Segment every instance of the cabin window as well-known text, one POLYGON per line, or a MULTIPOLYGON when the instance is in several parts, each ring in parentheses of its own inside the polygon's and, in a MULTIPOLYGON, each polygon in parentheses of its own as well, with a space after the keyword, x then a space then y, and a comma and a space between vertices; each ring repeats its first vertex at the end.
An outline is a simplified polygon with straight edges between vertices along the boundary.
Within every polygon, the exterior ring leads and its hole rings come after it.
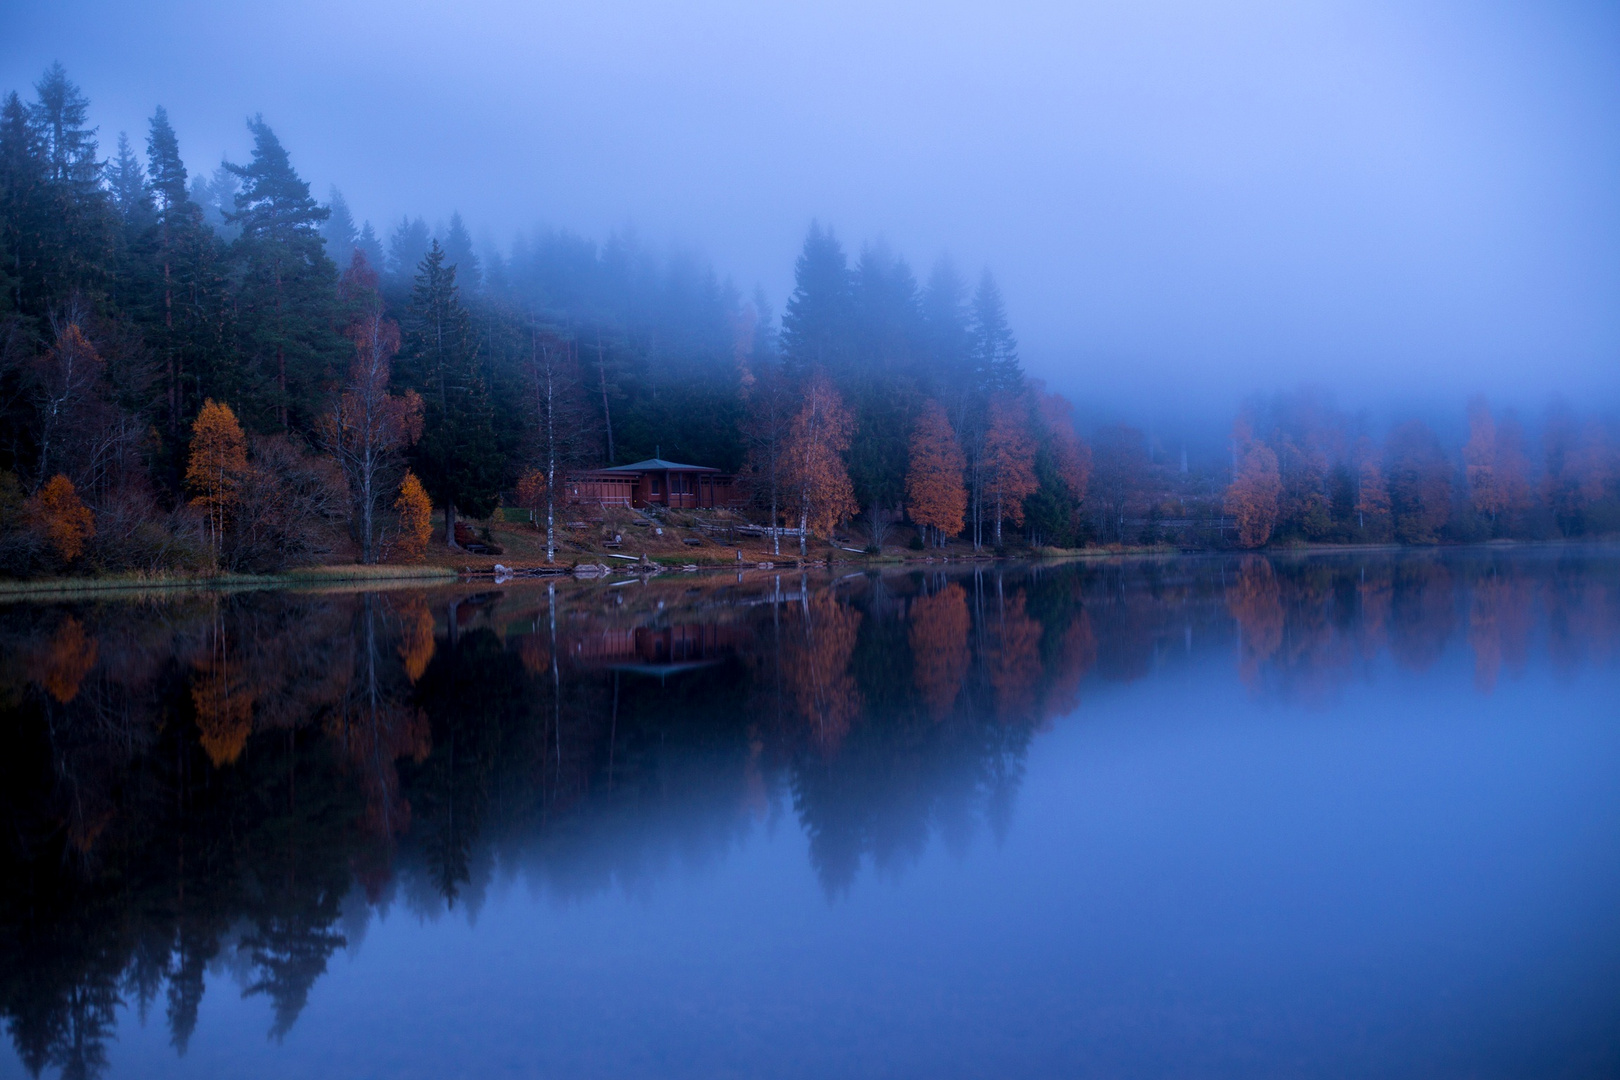
POLYGON ((658 496, 661 492, 661 482, 659 477, 655 475, 650 477, 650 493, 658 496))

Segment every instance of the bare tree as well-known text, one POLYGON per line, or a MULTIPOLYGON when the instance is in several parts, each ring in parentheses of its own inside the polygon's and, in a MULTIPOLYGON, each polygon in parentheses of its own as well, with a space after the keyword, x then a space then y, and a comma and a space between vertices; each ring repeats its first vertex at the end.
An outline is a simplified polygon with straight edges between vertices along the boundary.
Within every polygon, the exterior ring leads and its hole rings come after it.
POLYGON ((753 367, 745 381, 747 410, 744 421, 744 433, 748 448, 750 466, 764 500, 768 502, 769 525, 773 554, 780 555, 780 530, 781 490, 786 450, 795 412, 788 379, 781 363, 768 360, 753 367))
POLYGON ((544 508, 547 562, 555 562, 556 542, 555 524, 559 471, 575 461, 582 450, 585 430, 585 413, 581 406, 581 389, 573 343, 536 326, 531 327, 530 383, 537 464, 545 476, 544 508))
POLYGON ((357 355, 342 393, 337 394, 320 426, 321 441, 337 462, 349 487, 363 564, 376 562, 376 511, 382 500, 389 492, 404 449, 422 436, 422 400, 413 390, 398 396, 389 393, 393 358, 401 345, 398 327, 375 310, 358 323, 352 333, 357 355))

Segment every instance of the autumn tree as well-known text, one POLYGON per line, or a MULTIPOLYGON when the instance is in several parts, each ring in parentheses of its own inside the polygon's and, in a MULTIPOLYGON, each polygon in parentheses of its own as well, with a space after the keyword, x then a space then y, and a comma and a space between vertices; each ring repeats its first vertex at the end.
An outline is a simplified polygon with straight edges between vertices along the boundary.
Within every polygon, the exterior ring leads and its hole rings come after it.
POLYGON ((230 406, 207 399, 193 424, 190 453, 185 478, 186 487, 193 493, 192 504, 203 511, 210 543, 217 555, 222 552, 225 531, 231 515, 239 502, 240 489, 248 471, 246 438, 230 406))
POLYGON ((1390 501, 1386 483, 1376 460, 1369 458, 1360 466, 1358 491, 1355 506, 1358 527, 1366 538, 1387 538, 1390 525, 1390 501))
POLYGON ((849 445, 852 422, 839 394, 824 376, 812 376, 801 395, 802 404, 791 426, 785 459, 790 506, 799 519, 801 557, 806 554, 808 533, 828 534, 835 523, 858 511, 843 456, 849 445))
POLYGON ((519 507, 529 511, 531 521, 538 528, 541 514, 546 506, 549 488, 544 470, 530 467, 519 479, 516 492, 519 507))
POLYGON ((1503 494, 1496 470, 1497 444, 1496 424, 1484 396, 1475 396, 1468 404, 1469 435, 1463 449, 1466 480, 1472 505, 1476 512, 1486 515, 1494 525, 1498 515, 1504 508, 1503 494))
POLYGON ((385 489, 391 487, 405 449, 420 437, 422 429, 422 400, 413 389, 399 396, 389 393, 393 362, 401 341, 397 326, 374 308, 350 330, 357 354, 343 390, 335 396, 319 429, 323 443, 341 467, 350 493, 355 530, 360 543, 362 564, 376 562, 376 514, 385 489))
POLYGON ((1018 400, 999 394, 991 402, 985 442, 985 484, 994 518, 994 546, 1002 546, 1002 521, 1010 521, 1016 528, 1024 522, 1024 499, 1037 490, 1034 446, 1029 434, 1029 413, 1018 400))
POLYGON ((432 531, 432 503, 425 489, 413 472, 406 471, 394 504, 399 523, 399 553, 405 560, 414 561, 424 556, 432 531))
POLYGON ((916 421, 910 443, 906 492, 910 517, 923 531, 936 547, 942 547, 946 539, 962 532, 967 504, 967 492, 963 482, 964 458, 943 406, 931 399, 923 408, 916 421))
POLYGON ((1247 548, 1256 548, 1264 545, 1270 538, 1277 519, 1281 482, 1276 454, 1263 442, 1251 438, 1242 449, 1237 472, 1225 495, 1224 510, 1236 519, 1240 545, 1247 548))
POLYGON ((47 540, 64 562, 71 563, 82 553, 86 542, 95 536, 94 516, 80 499, 71 481, 65 475, 57 474, 44 485, 34 500, 35 517, 47 540))
POLYGON ((1093 501, 1103 536, 1124 543, 1127 515, 1140 510, 1146 500, 1151 469, 1143 431, 1126 425, 1109 425, 1096 433, 1090 490, 1096 494, 1093 501))
POLYGON ((65 456, 63 444, 86 418, 84 414, 96 397, 105 369, 104 362, 79 325, 80 312, 75 311, 58 322, 55 342, 36 365, 36 381, 39 389, 38 414, 38 472, 41 480, 61 470, 57 458, 65 456))

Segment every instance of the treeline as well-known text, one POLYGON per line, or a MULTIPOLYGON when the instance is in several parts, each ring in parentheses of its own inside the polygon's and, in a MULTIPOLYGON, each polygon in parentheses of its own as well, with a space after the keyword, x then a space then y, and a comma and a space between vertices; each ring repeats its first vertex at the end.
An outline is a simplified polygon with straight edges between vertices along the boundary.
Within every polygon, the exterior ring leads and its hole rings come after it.
POLYGON ((520 237, 507 256, 478 257, 459 215, 438 238, 420 218, 400 221, 385 239, 353 218, 339 193, 319 204, 270 126, 254 117, 250 160, 191 178, 165 110, 152 115, 143 158, 125 135, 103 161, 87 101, 58 64, 38 82, 32 102, 10 93, 0 111, 0 570, 13 575, 168 567, 258 569, 337 555, 372 561, 420 549, 424 497, 443 513, 452 547, 457 515, 486 519, 506 492, 552 501, 561 471, 662 455, 744 473, 761 513, 823 533, 862 513, 877 539, 914 504, 939 540, 967 531, 976 545, 1001 540, 1004 521, 1058 543, 1075 539, 1085 466, 1063 405, 1026 385, 998 291, 987 273, 971 291, 946 261, 920 286, 906 262, 880 246, 866 246, 851 266, 832 232, 812 227, 780 334, 763 299, 747 300, 695 258, 657 256, 626 235, 599 245, 559 232, 520 237))
POLYGON ((1203 546, 1592 535, 1620 528, 1613 432, 1564 412, 1548 417, 1536 448, 1511 420, 1476 408, 1467 448, 1450 451, 1422 425, 1406 425, 1375 442, 1367 425, 1306 394, 1251 406, 1239 421, 1229 470, 1180 471, 1136 429, 1113 425, 1080 439, 1068 403, 1025 377, 1000 293, 988 271, 971 284, 943 259, 920 281, 905 259, 878 243, 849 254, 830 230, 813 225, 795 267, 795 289, 778 324, 762 295, 746 298, 698 258, 656 254, 627 234, 600 244, 562 232, 537 232, 481 257, 458 214, 437 237, 422 218, 406 218, 383 231, 356 222, 338 191, 317 202, 269 125, 254 117, 250 160, 191 177, 165 110, 154 111, 141 155, 124 135, 104 160, 85 98, 56 65, 26 102, 14 92, 0 102, 0 572, 9 576, 137 570, 272 570, 298 561, 418 558, 438 519, 452 548, 459 516, 486 520, 503 501, 553 509, 568 471, 661 456, 740 473, 753 516, 821 537, 856 521, 873 548, 902 538, 915 547, 1169 543, 1203 546))
POLYGON ((1544 539, 1610 535, 1620 531, 1620 444, 1612 427, 1559 403, 1549 407, 1541 420, 1539 438, 1532 441, 1517 413, 1496 411, 1480 396, 1468 403, 1466 439, 1460 448, 1448 448, 1428 423, 1414 419, 1393 426, 1381 441, 1373 437, 1365 420, 1339 411, 1325 394, 1303 391, 1251 401, 1233 427, 1233 480, 1224 493, 1223 511, 1232 516, 1236 542, 1245 548, 1286 541, 1434 543, 1438 541, 1473 542, 1504 538, 1544 539))

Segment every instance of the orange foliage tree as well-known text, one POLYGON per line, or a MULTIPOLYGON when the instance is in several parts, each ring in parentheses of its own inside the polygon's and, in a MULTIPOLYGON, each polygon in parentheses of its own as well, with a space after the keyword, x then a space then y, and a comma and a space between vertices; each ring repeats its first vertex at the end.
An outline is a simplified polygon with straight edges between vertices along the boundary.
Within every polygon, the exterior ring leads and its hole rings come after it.
POLYGON ((912 519, 937 546, 943 546, 944 540, 961 532, 967 505, 967 492, 963 481, 964 457, 944 409, 937 401, 930 400, 924 407, 916 422, 910 444, 906 491, 909 513, 912 519))
POLYGON ((1257 440, 1250 440, 1243 449, 1238 471, 1225 495, 1225 511, 1236 518, 1240 546, 1257 549, 1269 540, 1277 518, 1281 485, 1277 456, 1269 447, 1257 440))
POLYGON ((530 520, 538 526, 540 509, 545 505, 547 489, 547 485, 545 472, 537 468, 530 468, 520 478, 517 487, 518 506, 530 512, 530 520))
POLYGON ((228 405, 207 399, 193 425, 190 452, 185 479, 186 487, 194 493, 193 504, 204 512, 209 538, 217 556, 222 551, 224 534, 231 514, 239 502, 240 489, 248 470, 246 438, 234 413, 228 405))
POLYGON ((1008 520, 1015 526, 1021 526, 1024 519, 1024 500, 1036 491, 1038 485, 1034 469, 1034 445, 1029 433, 1028 412, 1021 402, 1000 395, 990 403, 989 424, 985 438, 986 487, 994 509, 994 543, 1001 546, 1003 520, 1008 520))
POLYGON ((399 550, 402 557, 408 560, 420 559, 424 554, 431 535, 432 502, 420 480, 411 471, 407 471, 395 502, 395 508, 398 514, 400 531, 399 550))
POLYGON ((785 459, 790 505, 799 518, 801 556, 806 554, 808 533, 827 534, 838 521, 846 519, 859 510, 843 456, 850 444, 854 421, 837 391, 828 380, 819 375, 812 378, 802 392, 802 405, 792 424, 785 459))
POLYGON ((82 553, 86 541, 95 536, 94 516, 79 498, 72 482, 64 475, 56 474, 34 498, 34 515, 49 542, 64 562, 70 563, 82 553))
POLYGON ((1372 537, 1382 537, 1387 535, 1390 515, 1390 503, 1386 484, 1376 460, 1368 459, 1360 466, 1359 489, 1355 507, 1359 526, 1363 533, 1372 537))

